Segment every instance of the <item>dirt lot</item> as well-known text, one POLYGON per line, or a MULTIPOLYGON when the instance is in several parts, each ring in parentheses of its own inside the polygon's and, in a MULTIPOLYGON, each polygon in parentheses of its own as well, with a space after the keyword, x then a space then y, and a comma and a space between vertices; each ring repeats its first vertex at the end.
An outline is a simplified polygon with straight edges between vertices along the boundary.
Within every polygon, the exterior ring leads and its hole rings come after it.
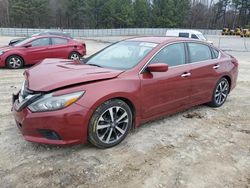
MULTIPOLYGON (((16 127, 10 110, 11 106, 11 93, 19 88, 23 80, 22 74, 24 70, 14 70, 0 69, 0 183, 1 187, 102 187, 170 187, 237 187, 250 188, 250 60, 250 52, 234 52, 229 52, 238 58, 240 65, 240 71, 237 88, 231 94, 223 107, 215 109, 204 106, 198 106, 187 111, 146 124, 134 131, 119 145, 113 148, 104 150, 98 149, 90 145, 83 145, 68 147, 47 146, 26 142, 16 127)), ((88 40, 89 54, 107 45, 107 44, 88 40)), ((4 45, 5 38, 1 38, 0 43, 4 45)))

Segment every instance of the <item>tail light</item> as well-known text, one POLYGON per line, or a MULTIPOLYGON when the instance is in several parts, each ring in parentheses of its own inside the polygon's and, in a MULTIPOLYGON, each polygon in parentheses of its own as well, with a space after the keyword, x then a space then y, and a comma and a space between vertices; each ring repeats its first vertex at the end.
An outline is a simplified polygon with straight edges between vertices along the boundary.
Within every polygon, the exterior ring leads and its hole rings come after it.
POLYGON ((232 59, 231 61, 237 68, 239 64, 237 59, 232 56, 231 55, 232 59))
POLYGON ((84 43, 82 43, 83 48, 86 49, 86 44, 84 43))
POLYGON ((237 59, 233 56, 229 54, 226 54, 231 57, 231 61, 237 68, 239 64, 237 59))
POLYGON ((83 55, 86 55, 87 51, 86 48, 86 44, 84 43, 82 43, 83 49, 83 55))

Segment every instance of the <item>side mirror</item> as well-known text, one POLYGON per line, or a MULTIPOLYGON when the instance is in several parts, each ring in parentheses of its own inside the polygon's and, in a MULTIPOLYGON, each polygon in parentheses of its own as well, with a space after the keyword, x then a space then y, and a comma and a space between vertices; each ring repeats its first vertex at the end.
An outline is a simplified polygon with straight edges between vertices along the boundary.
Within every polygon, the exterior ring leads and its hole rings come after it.
POLYGON ((168 70, 168 65, 163 63, 154 63, 156 64, 152 64, 148 65, 147 70, 151 72, 167 72, 168 70))
POLYGON ((25 44, 24 47, 27 48, 32 47, 32 45, 30 44, 25 44))

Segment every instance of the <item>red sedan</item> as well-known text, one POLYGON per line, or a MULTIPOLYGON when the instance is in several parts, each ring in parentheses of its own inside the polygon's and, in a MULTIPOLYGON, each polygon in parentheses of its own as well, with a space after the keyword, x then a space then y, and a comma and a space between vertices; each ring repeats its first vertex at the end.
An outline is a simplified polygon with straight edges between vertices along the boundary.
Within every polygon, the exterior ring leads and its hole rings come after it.
POLYGON ((82 62, 53 59, 46 60, 37 66, 31 68, 25 72, 25 79, 22 89, 17 95, 13 95, 13 113, 17 124, 26 140, 34 142, 59 145, 83 143, 89 141, 96 146, 102 148, 111 147, 121 142, 132 128, 136 128, 143 123, 164 116, 178 112, 196 105, 205 103, 213 107, 220 107, 225 102, 230 91, 235 87, 238 73, 238 63, 236 59, 207 43, 195 40, 182 38, 154 37, 143 37, 130 39, 114 44, 100 51, 82 62))
POLYGON ((38 36, 29 38, 17 43, 12 46, 6 46, 0 48, 0 67, 7 67, 13 69, 17 69, 22 67, 25 65, 32 65, 37 63, 47 58, 54 58, 75 59, 73 60, 79 59, 86 54, 86 48, 85 44, 72 39, 66 37, 49 35, 47 36, 38 36))

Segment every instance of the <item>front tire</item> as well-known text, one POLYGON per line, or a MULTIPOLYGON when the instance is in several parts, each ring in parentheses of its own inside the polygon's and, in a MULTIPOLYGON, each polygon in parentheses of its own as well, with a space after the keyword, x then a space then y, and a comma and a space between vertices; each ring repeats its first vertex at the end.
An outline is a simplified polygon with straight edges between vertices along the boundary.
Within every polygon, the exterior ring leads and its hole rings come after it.
POLYGON ((214 90, 212 98, 212 100, 208 105, 212 107, 218 107, 222 106, 225 102, 229 93, 230 89, 230 86, 228 80, 225 78, 221 78, 217 83, 214 90))
POLYGON ((88 131, 89 141, 94 145, 100 148, 107 148, 112 147, 118 144, 122 141, 124 140, 132 126, 133 120, 133 116, 130 108, 124 101, 117 99, 113 99, 105 102, 97 108, 92 117, 89 124, 88 131))
POLYGON ((23 67, 24 66, 24 62, 22 58, 20 56, 14 55, 12 55, 8 57, 6 61, 6 66, 11 69, 19 69, 23 67))

